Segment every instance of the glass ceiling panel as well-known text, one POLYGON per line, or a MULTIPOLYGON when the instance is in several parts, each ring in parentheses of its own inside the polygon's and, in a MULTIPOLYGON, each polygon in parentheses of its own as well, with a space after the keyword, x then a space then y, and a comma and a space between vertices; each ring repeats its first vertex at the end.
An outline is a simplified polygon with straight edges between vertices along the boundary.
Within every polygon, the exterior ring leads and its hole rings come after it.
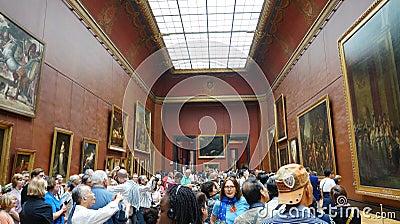
POLYGON ((235 69, 240 69, 245 67, 248 56, 264 0, 148 0, 159 29, 175 69, 212 69, 216 68, 235 69))

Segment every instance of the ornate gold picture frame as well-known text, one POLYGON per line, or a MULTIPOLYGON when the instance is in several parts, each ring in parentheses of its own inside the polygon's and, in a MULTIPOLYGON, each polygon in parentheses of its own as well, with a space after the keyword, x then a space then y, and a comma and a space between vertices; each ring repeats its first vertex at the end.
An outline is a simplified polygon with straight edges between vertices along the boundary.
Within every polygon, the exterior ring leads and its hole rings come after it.
POLYGON ((0 184, 3 185, 7 184, 7 177, 9 174, 9 168, 8 170, 9 162, 10 146, 13 128, 13 124, 6 122, 0 121, 0 157, 1 155, 0 162, 0 170, 1 168, 0 176, 0 184))
POLYGON ((352 154, 353 168, 357 193, 396 200, 400 200, 400 117, 399 113, 400 103, 399 71, 400 61, 400 41, 399 37, 400 23, 400 1, 392 0, 378 0, 354 23, 338 41, 342 69, 344 76, 344 82, 349 124, 350 144, 352 154))
POLYGON ((276 141, 279 142, 283 141, 283 140, 287 139, 286 119, 285 96, 284 98, 284 96, 282 93, 275 102, 275 112, 276 136, 276 141))
POLYGON ((151 113, 142 106, 139 102, 139 100, 136 104, 135 115, 135 128, 134 149, 140 152, 149 153, 150 153, 151 133, 151 113))
POLYGON ((82 150, 81 173, 85 173, 86 169, 90 169, 95 170, 97 169, 98 155, 98 140, 88 138, 84 138, 82 145, 82 150))
POLYGON ((12 176, 17 173, 22 173, 22 171, 29 171, 29 174, 33 169, 36 151, 35 150, 23 149, 17 149, 17 150, 14 157, 14 162, 13 167, 12 176))
POLYGON ((324 169, 332 169, 336 174, 336 165, 331 121, 329 100, 328 95, 326 95, 309 106, 303 111, 298 114, 297 115, 298 140, 300 153, 300 161, 305 167, 309 167, 313 170, 317 172, 318 176, 324 176, 324 169))
POLYGON ((71 161, 72 150, 73 136, 73 132, 71 131, 59 128, 55 128, 53 138, 52 151, 51 156, 51 160, 49 172, 49 176, 53 176, 53 174, 60 174, 65 178, 69 178, 69 174, 71 161))
POLYGON ((109 135, 108 148, 114 150, 125 152, 126 146, 126 133, 128 121, 128 114, 122 111, 118 106, 114 105, 112 107, 111 118, 109 135))

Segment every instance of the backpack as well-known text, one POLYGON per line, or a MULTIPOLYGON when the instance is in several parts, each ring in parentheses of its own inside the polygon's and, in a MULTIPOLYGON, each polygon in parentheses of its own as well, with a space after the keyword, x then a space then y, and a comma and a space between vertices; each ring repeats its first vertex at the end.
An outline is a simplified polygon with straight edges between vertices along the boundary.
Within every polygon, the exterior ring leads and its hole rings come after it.
POLYGON ((112 220, 114 224, 124 224, 126 223, 128 219, 125 209, 120 202, 118 205, 119 210, 113 215, 112 220))

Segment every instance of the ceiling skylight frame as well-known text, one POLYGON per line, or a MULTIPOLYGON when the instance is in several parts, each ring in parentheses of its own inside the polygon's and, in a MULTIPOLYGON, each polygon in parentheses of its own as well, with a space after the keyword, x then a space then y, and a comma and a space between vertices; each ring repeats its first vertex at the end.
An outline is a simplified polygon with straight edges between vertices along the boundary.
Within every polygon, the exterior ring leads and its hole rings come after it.
POLYGON ((265 0, 148 0, 151 9, 161 35, 168 52, 175 71, 186 70, 231 70, 244 69, 249 55, 262 8, 265 0), (195 38, 196 34, 202 36, 201 38, 195 38), (226 55, 221 56, 222 52, 226 55), (241 40, 237 40, 238 36, 241 40))

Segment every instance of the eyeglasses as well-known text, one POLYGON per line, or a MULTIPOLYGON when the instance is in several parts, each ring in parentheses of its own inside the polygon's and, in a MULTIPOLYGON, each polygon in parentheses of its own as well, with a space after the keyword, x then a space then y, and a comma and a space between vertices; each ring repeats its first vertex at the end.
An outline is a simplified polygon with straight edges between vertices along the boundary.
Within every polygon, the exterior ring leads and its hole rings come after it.
POLYGON ((224 186, 224 189, 234 189, 236 187, 234 186, 224 186))

